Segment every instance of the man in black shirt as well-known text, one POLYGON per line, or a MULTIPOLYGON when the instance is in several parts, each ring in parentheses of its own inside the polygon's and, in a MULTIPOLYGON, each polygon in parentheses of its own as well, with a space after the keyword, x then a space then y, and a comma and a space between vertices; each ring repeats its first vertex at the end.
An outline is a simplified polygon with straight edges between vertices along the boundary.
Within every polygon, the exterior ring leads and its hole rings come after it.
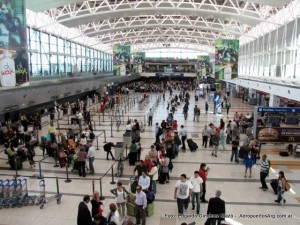
POLYGON ((137 170, 137 175, 139 178, 142 174, 142 172, 148 173, 147 172, 147 167, 144 165, 143 160, 139 160, 137 165, 136 165, 134 169, 133 174, 135 177, 135 173, 137 170))

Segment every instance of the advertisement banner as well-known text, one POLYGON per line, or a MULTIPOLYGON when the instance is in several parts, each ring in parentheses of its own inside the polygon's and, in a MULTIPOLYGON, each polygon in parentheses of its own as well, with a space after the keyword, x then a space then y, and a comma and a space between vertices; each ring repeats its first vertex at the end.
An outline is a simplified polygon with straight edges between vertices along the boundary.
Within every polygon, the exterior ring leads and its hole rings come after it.
POLYGON ((300 143, 300 128, 291 128, 285 127, 287 128, 281 127, 258 127, 256 132, 258 140, 264 142, 277 142, 284 143, 282 142, 300 143))
POLYGON ((225 68, 227 68, 227 76, 226 78, 235 79, 238 75, 238 62, 239 44, 239 40, 237 40, 217 39, 216 41, 215 39, 215 78, 219 80, 225 79, 225 68), (231 78, 230 76, 229 72, 228 67, 231 67, 231 78))
POLYGON ((130 71, 130 46, 124 45, 114 45, 113 48, 113 65, 114 75, 123 76, 129 73, 130 71))
POLYGON ((199 69, 200 74, 198 74, 202 77, 205 77, 210 74, 212 70, 212 66, 210 61, 210 57, 209 56, 205 56, 201 55, 199 56, 197 56, 197 69, 199 69))
POLYGON ((136 52, 132 54, 132 60, 133 58, 132 62, 135 73, 136 72, 141 74, 143 70, 143 68, 145 61, 145 52, 136 52))
POLYGON ((0 66, 1 86, 6 87, 10 87, 24 85, 29 85, 29 79, 28 58, 26 42, 26 25, 25 0, 1 0, 0 4, 0 66))

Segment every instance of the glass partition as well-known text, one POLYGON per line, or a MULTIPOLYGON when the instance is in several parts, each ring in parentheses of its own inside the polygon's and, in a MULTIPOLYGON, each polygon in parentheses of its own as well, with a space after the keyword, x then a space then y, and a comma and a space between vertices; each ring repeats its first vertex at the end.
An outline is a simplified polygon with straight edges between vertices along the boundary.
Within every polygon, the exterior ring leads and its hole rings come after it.
POLYGON ((27 37, 29 61, 30 77, 45 77, 49 76, 58 77, 77 76, 94 74, 95 75, 101 74, 103 69, 107 72, 112 72, 112 56, 108 54, 92 48, 85 46, 79 44, 35 29, 27 27, 27 37))

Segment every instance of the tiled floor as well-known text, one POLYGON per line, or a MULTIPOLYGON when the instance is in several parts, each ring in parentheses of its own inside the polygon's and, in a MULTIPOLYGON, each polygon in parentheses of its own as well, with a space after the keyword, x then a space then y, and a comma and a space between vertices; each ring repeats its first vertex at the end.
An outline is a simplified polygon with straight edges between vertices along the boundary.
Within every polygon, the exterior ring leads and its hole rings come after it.
MULTIPOLYGON (((163 225, 174 224, 178 225, 185 221, 189 222, 196 221, 196 224, 204 224, 205 218, 169 218, 177 212, 176 202, 173 198, 174 185, 182 172, 190 176, 199 168, 200 163, 205 162, 211 169, 207 183, 207 199, 214 196, 216 189, 223 191, 221 198, 225 200, 228 217, 227 224, 261 225, 288 224, 300 224, 300 194, 299 160, 292 158, 284 158, 285 162, 276 154, 269 154, 269 160, 276 162, 268 180, 275 178, 278 170, 283 169, 292 185, 292 190, 284 195, 287 200, 287 205, 281 206, 274 203, 275 196, 271 188, 263 193, 259 188, 259 165, 253 167, 253 178, 244 179, 244 165, 230 162, 230 146, 227 146, 226 151, 220 151, 217 158, 211 156, 211 150, 201 148, 201 131, 204 125, 212 122, 219 125, 219 118, 232 119, 234 111, 253 112, 253 106, 243 104, 240 99, 231 99, 232 109, 229 115, 216 115, 203 113, 204 101, 202 100, 196 103, 201 109, 200 122, 192 122, 192 112, 195 102, 192 96, 188 120, 184 121, 181 104, 175 114, 175 119, 179 121, 179 125, 183 124, 187 127, 189 134, 200 147, 196 152, 181 152, 174 162, 174 167, 169 184, 159 185, 155 203, 155 214, 147 219, 147 224, 163 225)), ((55 176, 59 178, 59 188, 63 196, 60 206, 53 202, 48 204, 42 209, 36 206, 30 206, 19 208, 0 209, 0 224, 11 225, 38 225, 42 224, 49 225, 76 225, 77 207, 84 194, 92 194, 92 180, 95 180, 95 189, 99 190, 99 178, 112 166, 113 162, 105 160, 106 156, 102 148, 104 138, 103 134, 98 138, 100 150, 96 152, 95 168, 96 174, 92 176, 88 176, 84 179, 78 177, 77 173, 70 173, 71 183, 65 183, 66 175, 65 168, 53 168, 53 159, 47 157, 42 164, 42 173, 45 177, 47 196, 53 195, 56 190, 55 176)), ((111 117, 105 114, 104 121, 101 113, 100 126, 98 116, 94 117, 96 128, 96 135, 100 134, 102 130, 106 130, 107 141, 118 142, 122 141, 125 125, 122 124, 118 132, 115 122, 111 128, 111 117)), ((144 121, 144 116, 156 100, 158 95, 152 93, 149 104, 139 111, 138 104, 131 104, 130 110, 126 106, 126 112, 123 104, 123 113, 125 122, 128 118, 144 121)), ((28 177, 28 186, 30 194, 38 194, 40 190, 36 176, 39 174, 38 168, 30 169, 28 162, 24 162, 24 170, 19 171, 19 175, 28 177)), ((141 158, 145 156, 154 140, 154 126, 146 126, 141 141, 144 148, 141 158)), ((110 184, 111 179, 110 174, 102 179, 105 211, 108 212, 107 206, 115 200, 108 190, 115 186, 110 184)), ((166 118, 166 102, 161 101, 156 109, 153 124, 166 118)), ((12 178, 14 171, 9 170, 5 160, 0 159, 1 179, 12 178)), ((133 172, 133 167, 129 167, 126 160, 125 165, 125 175, 120 179, 127 183, 133 172)), ((63 121, 59 121, 60 128, 68 128, 66 116, 63 121)), ((200 212, 204 215, 207 209, 207 204, 201 204, 200 212)), ((41 151, 37 150, 36 160, 42 159, 41 151)), ((263 146, 270 150, 279 148, 273 145, 263 146)), ((187 215, 192 217, 194 212, 189 207, 187 215)), ((138 94, 130 94, 131 98, 142 96, 138 94)), ((40 132, 40 136, 46 133, 47 127, 40 132)), ((2 151, 0 158, 7 158, 2 151)), ((123 97, 122 103, 126 102, 123 97)), ((210 110, 213 104, 210 103, 210 110)))

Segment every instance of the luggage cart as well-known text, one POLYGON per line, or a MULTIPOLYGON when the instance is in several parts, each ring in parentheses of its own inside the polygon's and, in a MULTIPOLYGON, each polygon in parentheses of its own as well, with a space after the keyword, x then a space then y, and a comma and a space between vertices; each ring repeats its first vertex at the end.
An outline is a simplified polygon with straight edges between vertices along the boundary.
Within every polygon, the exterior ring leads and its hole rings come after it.
POLYGON ((10 180, 8 179, 4 179, 6 180, 0 180, 0 208, 1 210, 4 206, 4 208, 8 208, 10 206, 8 205, 7 204, 7 203, 10 198, 10 180))
POLYGON ((59 203, 60 205, 62 196, 59 192, 58 179, 56 179, 57 190, 57 194, 49 197, 46 197, 45 184, 45 180, 43 179, 39 181, 40 195, 40 196, 36 204, 36 205, 40 205, 40 209, 44 209, 43 208, 45 205, 55 201, 56 201, 58 205, 59 203))

